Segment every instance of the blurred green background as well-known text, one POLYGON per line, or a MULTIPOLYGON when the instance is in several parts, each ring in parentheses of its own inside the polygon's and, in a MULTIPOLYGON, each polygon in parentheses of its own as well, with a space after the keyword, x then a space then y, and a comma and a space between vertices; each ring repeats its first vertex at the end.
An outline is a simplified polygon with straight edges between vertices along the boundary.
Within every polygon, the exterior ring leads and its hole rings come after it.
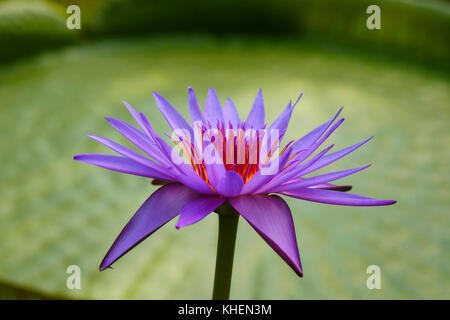
POLYGON ((338 170, 373 163, 370 169, 341 181, 354 185, 354 192, 374 197, 399 200, 395 206, 375 208, 336 207, 287 198, 294 217, 305 275, 300 280, 243 219, 239 225, 231 298, 248 299, 450 299, 449 237, 450 83, 450 3, 445 1, 253 1, 155 1, 131 0, 63 1, 0 1, 0 143, 0 299, 86 298, 91 299, 209 299, 212 291, 217 235, 217 217, 213 214, 197 224, 176 232, 173 220, 117 262, 112 268, 100 273, 97 266, 121 229, 154 188, 147 179, 115 173, 75 162, 72 155, 85 152, 109 152, 83 135, 92 133, 126 143, 102 118, 107 115, 133 122, 120 100, 146 113, 159 133, 170 132, 152 99, 152 89, 162 93, 187 117, 187 86, 193 86, 202 102, 210 85, 215 88, 222 102, 231 96, 243 117, 247 114, 258 89, 263 88, 269 123, 301 90, 305 95, 293 114, 287 138, 297 138, 331 117, 342 104, 347 121, 329 140, 340 149, 375 134, 372 142, 329 168, 338 170), (82 290, 66 289, 66 267, 79 264, 82 274, 82 290), (66 29, 66 6, 77 3, 81 9, 81 30, 66 29), (381 30, 366 29, 366 7, 376 3, 381 9, 381 30), (366 268, 374 264, 381 267, 381 290, 368 290, 366 268))

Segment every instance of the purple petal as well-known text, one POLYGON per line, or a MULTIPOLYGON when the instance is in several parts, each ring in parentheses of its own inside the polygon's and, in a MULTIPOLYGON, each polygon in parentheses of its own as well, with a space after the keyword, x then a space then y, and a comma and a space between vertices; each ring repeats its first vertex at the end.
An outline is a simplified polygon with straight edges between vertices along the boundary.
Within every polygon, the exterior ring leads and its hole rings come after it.
POLYGON ((309 167, 308 169, 304 170, 303 174, 307 174, 314 171, 326 166, 340 159, 353 151, 357 149, 373 138, 374 137, 371 137, 361 142, 344 149, 338 151, 325 156, 309 167))
POLYGON ((167 174, 167 169, 131 149, 125 147, 115 142, 103 137, 94 135, 86 135, 89 137, 97 141, 125 157, 138 163, 148 167, 158 172, 162 178, 165 176, 167 180, 173 180, 173 176, 167 174))
POLYGON ((130 105, 125 101, 123 99, 122 102, 126 107, 135 120, 144 131, 148 134, 151 139, 152 137, 152 135, 148 132, 147 131, 140 117, 138 112, 130 105))
POLYGON ((192 125, 193 128, 194 126, 194 122, 199 122, 204 123, 204 121, 202 113, 196 96, 194 90, 190 87, 188 87, 189 93, 188 101, 189 105, 189 109, 192 125))
MULTIPOLYGON (((261 169, 244 185, 241 194, 250 194, 256 191, 259 191, 259 188, 264 187, 271 179, 275 180, 278 174, 270 175, 263 175, 261 169)), ((286 164, 289 158, 291 153, 291 149, 289 147, 278 159, 274 159, 271 161, 279 161, 279 170, 281 170, 286 164)), ((267 164, 270 168, 271 163, 267 164)))
POLYGON ((173 165, 171 157, 172 148, 168 145, 166 141, 164 140, 155 132, 146 116, 142 113, 139 114, 145 127, 152 134, 153 140, 155 144, 154 148, 156 151, 152 157, 153 157, 162 164, 169 166, 173 165))
POLYGON ((379 200, 366 197, 359 195, 348 193, 344 193, 339 191, 325 190, 310 188, 297 189, 299 190, 282 192, 280 193, 282 194, 300 199, 316 202, 336 205, 355 206, 378 206, 391 205, 397 202, 394 200, 379 200))
POLYGON ((318 140, 325 132, 335 120, 338 116, 343 108, 340 108, 336 115, 330 120, 321 125, 310 132, 301 138, 296 141, 292 146, 294 152, 301 149, 306 149, 308 148, 318 140))
POLYGON ((195 172, 190 164, 180 164, 175 166, 180 172, 176 177, 177 181, 202 194, 213 195, 217 193, 195 172))
POLYGON ((332 144, 321 151, 313 157, 307 161, 304 162, 293 168, 294 169, 295 169, 292 176, 295 176, 300 174, 304 175, 303 172, 308 168, 318 161, 336 145, 332 144))
POLYGON ((225 166, 221 163, 212 163, 210 164, 206 162, 204 163, 208 179, 208 181, 215 190, 221 179, 225 177, 226 173, 226 171, 225 166))
POLYGON ((285 133, 287 129, 292 113, 294 109, 294 108, 290 101, 289 103, 282 113, 278 116, 276 120, 268 127, 269 133, 271 129, 279 129, 280 139, 281 140, 285 133))
POLYGON ((180 213, 181 208, 186 204, 198 196, 198 194, 183 185, 172 183, 164 186, 160 188, 149 197, 138 210, 121 232, 105 256, 100 266, 100 270, 104 270, 127 252, 180 213))
POLYGON ((225 197, 234 197, 240 194, 241 191, 243 187, 244 183, 240 175, 233 171, 226 171, 225 175, 224 176, 219 182, 215 188, 218 193, 225 197))
POLYGON ((249 223, 258 233, 280 256, 299 276, 303 275, 292 216, 288 206, 285 201, 278 196, 273 195, 269 196, 265 195, 256 195, 254 196, 242 196, 235 198, 229 200, 231 204, 249 223))
POLYGON ((265 124, 265 114, 264 103, 262 93, 262 89, 259 89, 259 90, 254 101, 254 103, 245 122, 247 128, 251 128, 252 127, 256 129, 263 128, 265 124))
POLYGON ((182 207, 178 221, 175 228, 179 229, 195 223, 201 220, 221 205, 227 199, 219 197, 201 196, 197 198, 186 204, 182 207))
POLYGON ((102 154, 79 154, 74 156, 74 160, 83 162, 91 164, 114 171, 119 172, 145 177, 163 179, 165 179, 165 176, 163 176, 157 171, 148 167, 138 163, 132 160, 118 156, 102 154))
MULTIPOLYGON (((292 161, 294 161, 301 162, 305 160, 318 149, 335 130, 342 124, 345 119, 346 118, 343 118, 338 121, 327 131, 325 133, 320 139, 311 145, 306 149, 304 151, 300 152, 302 150, 295 149, 298 153, 297 155, 293 157, 292 161)), ((294 149, 294 146, 291 147, 294 149)))
POLYGON ((228 128, 231 123, 232 128, 237 128, 240 123, 241 123, 239 115, 233 102, 231 99, 227 99, 225 104, 223 108, 224 123, 226 128, 228 128))
POLYGON ((126 138, 140 149, 146 153, 151 157, 158 161, 161 157, 161 152, 156 146, 154 142, 149 139, 145 134, 134 127, 123 121, 118 119, 106 117, 105 119, 117 130, 126 138))
POLYGON ((280 185, 293 179, 301 173, 303 169, 314 163, 314 162, 318 160, 335 145, 331 145, 319 153, 308 161, 301 164, 297 166, 294 164, 287 168, 279 175, 275 177, 269 182, 265 185, 259 190, 262 193, 269 192, 273 189, 280 185))
POLYGON ((311 149, 315 151, 322 143, 324 143, 329 136, 344 122, 345 118, 341 118, 334 124, 333 125, 314 145, 311 149))
POLYGON ((213 88, 210 88, 205 102, 204 115, 204 119, 208 122, 213 126, 215 126, 219 123, 223 123, 224 121, 223 114, 220 102, 213 88))
POLYGON ((286 131, 293 111, 296 105, 303 95, 301 92, 296 102, 292 105, 290 101, 288 105, 284 110, 277 118, 269 127, 268 129, 278 129, 280 132, 280 142, 282 139, 286 131))
POLYGON ((172 130, 181 129, 186 130, 192 137, 192 132, 191 128, 184 118, 178 112, 163 96, 156 92, 152 92, 156 101, 158 107, 161 112, 168 123, 172 130))
POLYGON ((340 179, 344 177, 348 176, 370 167, 370 164, 362 167, 324 174, 308 178, 300 179, 279 186, 273 189, 272 192, 289 191, 293 191, 307 187, 315 185, 329 182, 340 179))

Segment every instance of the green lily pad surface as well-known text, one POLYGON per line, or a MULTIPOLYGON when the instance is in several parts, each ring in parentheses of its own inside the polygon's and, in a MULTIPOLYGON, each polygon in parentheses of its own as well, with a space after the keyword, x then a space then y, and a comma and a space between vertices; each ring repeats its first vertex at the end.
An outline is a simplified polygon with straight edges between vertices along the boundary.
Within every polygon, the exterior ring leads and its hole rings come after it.
POLYGON ((81 45, 0 68, 0 146, 0 282, 53 297, 111 299, 209 299, 212 293, 218 220, 214 213, 198 223, 177 232, 174 219, 105 271, 98 272, 100 262, 119 232, 145 199, 156 189, 148 179, 116 173, 74 161, 73 154, 89 152, 111 152, 84 134, 98 134, 129 145, 102 117, 109 116, 135 123, 120 100, 126 101, 147 115, 159 134, 170 132, 152 97, 153 89, 162 94, 187 117, 187 86, 193 86, 202 102, 210 86, 214 87, 223 103, 228 96, 233 99, 242 117, 246 117, 258 89, 263 88, 267 122, 272 122, 292 98, 303 92, 304 96, 294 111, 285 141, 299 137, 331 118, 343 104, 345 121, 329 140, 337 150, 376 135, 370 143, 323 171, 347 169, 372 163, 372 167, 340 182, 354 185, 353 192, 377 198, 399 200, 395 206, 368 208, 340 207, 287 198, 294 218, 305 277, 299 278, 242 218, 239 224, 231 297, 238 299, 394 299, 449 298, 450 272, 448 262, 449 228, 450 86, 449 77, 426 68, 331 48, 279 42, 247 42, 236 40, 212 40, 191 37, 186 39, 120 40, 81 45), (66 288, 67 269, 71 264, 81 267, 81 290, 70 290, 66 288), (381 290, 369 290, 366 285, 369 265, 378 265, 381 271, 381 290))

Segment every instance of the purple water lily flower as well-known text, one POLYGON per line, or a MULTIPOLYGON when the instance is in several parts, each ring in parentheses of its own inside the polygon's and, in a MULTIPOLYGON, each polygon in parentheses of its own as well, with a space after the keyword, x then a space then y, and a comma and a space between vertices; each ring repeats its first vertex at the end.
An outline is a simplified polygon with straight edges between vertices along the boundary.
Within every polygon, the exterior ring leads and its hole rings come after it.
POLYGON ((203 114, 193 89, 189 88, 189 108, 192 124, 188 123, 164 97, 157 93, 153 93, 158 107, 174 133, 171 138, 174 143, 173 148, 157 134, 144 114, 136 111, 127 103, 123 102, 139 126, 139 129, 119 119, 105 118, 109 123, 146 155, 139 153, 105 138, 93 135, 88 135, 120 155, 78 154, 74 159, 111 170, 154 179, 153 184, 163 185, 145 201, 121 232, 101 263, 100 270, 104 270, 131 249, 172 219, 178 216, 177 229, 196 223, 223 205, 231 205, 300 277, 303 273, 291 211, 286 202, 278 194, 314 202, 347 206, 379 206, 395 204, 395 200, 378 200, 363 196, 344 192, 350 190, 351 186, 336 186, 331 182, 363 170, 369 166, 306 177, 305 176, 338 160, 365 144, 371 138, 330 154, 331 145, 313 155, 326 140, 343 122, 344 118, 336 120, 341 110, 331 119, 296 141, 290 141, 281 149, 280 145, 297 100, 294 104, 290 102, 275 121, 267 128, 262 92, 258 92, 252 108, 246 120, 242 122, 232 101, 228 98, 222 108, 214 89, 208 91, 203 114), (209 161, 202 157, 202 151, 208 149, 215 161, 209 161), (277 138, 268 134, 270 130, 278 132, 277 138), (267 150, 263 152, 263 144, 267 150))

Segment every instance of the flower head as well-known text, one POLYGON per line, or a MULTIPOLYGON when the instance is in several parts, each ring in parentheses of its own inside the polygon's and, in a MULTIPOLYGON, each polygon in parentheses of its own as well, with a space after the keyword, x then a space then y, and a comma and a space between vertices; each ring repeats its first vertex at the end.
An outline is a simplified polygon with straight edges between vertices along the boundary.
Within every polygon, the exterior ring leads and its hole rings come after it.
POLYGON ((123 102, 137 123, 139 128, 114 118, 105 118, 108 122, 133 144, 142 151, 144 155, 100 136, 88 135, 120 155, 95 154, 78 154, 74 159, 112 170, 153 179, 153 184, 163 185, 145 201, 121 232, 101 263, 100 270, 103 270, 155 231, 178 215, 177 229, 196 223, 223 205, 231 205, 263 238, 298 275, 303 275, 291 211, 286 203, 278 194, 309 201, 346 206, 378 206, 394 204, 395 200, 379 200, 344 192, 350 190, 352 186, 336 186, 331 182, 363 170, 368 166, 312 176, 305 176, 338 160, 366 143, 370 138, 341 150, 329 153, 333 145, 318 151, 325 141, 342 123, 344 119, 338 119, 342 107, 333 118, 319 126, 298 140, 290 141, 282 147, 282 141, 294 108, 301 96, 294 103, 290 103, 272 124, 266 125, 262 91, 258 92, 252 108, 246 120, 242 121, 232 101, 228 98, 222 107, 214 90, 210 88, 202 113, 193 89, 189 88, 189 108, 191 119, 190 125, 165 98, 154 91, 154 96, 159 109, 173 131, 170 137, 173 143, 172 147, 157 134, 144 114, 137 111, 127 103, 123 102))

